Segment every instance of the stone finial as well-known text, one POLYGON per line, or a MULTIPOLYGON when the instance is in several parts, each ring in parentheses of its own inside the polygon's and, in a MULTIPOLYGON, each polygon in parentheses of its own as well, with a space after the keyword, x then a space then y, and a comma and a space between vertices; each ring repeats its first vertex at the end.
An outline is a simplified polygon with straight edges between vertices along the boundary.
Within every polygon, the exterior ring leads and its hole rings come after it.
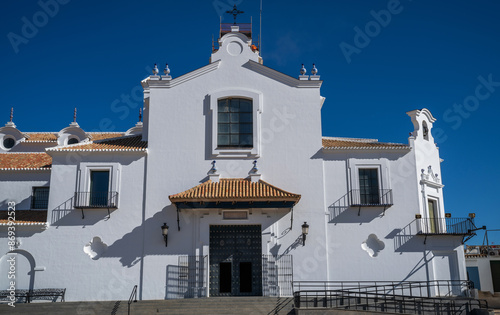
POLYGON ((312 76, 313 75, 316 75, 318 71, 317 68, 316 68, 314 63, 313 62, 313 67, 311 71, 312 76))
POLYGON ((216 165, 216 161, 215 160, 210 164, 212 164, 212 168, 210 169, 208 173, 209 179, 213 182, 219 182, 220 176, 220 175, 217 171, 216 165))
POLYGON ((250 178, 252 183, 253 182, 258 182, 261 178, 261 174, 259 174, 257 164, 257 160, 254 160, 253 163, 253 167, 249 172, 250 178))
POLYGON ((10 119, 9 122, 12 123, 13 121, 13 107, 11 107, 10 115, 10 119))
POLYGON ((156 75, 154 76, 158 75, 159 71, 156 62, 154 65, 153 71, 152 69, 153 75, 156 75))
POLYGON ((305 75, 307 71, 306 70, 304 64, 302 64, 302 68, 300 69, 300 73, 301 75, 305 75))
POLYGON ((77 113, 77 108, 75 107, 74 109, 73 122, 76 123, 77 113))
POLYGON ((170 70, 168 66, 168 64, 167 62, 163 71, 166 76, 168 76, 170 74, 170 70))
POLYGON ((209 172, 209 174, 213 174, 217 173, 216 162, 215 160, 211 162, 212 166, 209 172))
POLYGON ((250 172, 250 173, 254 173, 254 174, 258 172, 257 161, 258 160, 254 160, 253 163, 253 167, 250 172))

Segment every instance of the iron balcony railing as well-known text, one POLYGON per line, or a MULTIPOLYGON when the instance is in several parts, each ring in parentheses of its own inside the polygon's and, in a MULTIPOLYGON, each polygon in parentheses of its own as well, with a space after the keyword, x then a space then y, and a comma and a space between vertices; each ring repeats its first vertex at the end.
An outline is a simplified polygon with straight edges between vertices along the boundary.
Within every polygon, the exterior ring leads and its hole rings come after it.
POLYGON ((427 235, 469 235, 474 233, 477 229, 474 223, 473 218, 417 218, 416 221, 418 234, 427 235))
POLYGON ((118 200, 118 192, 112 191, 108 191, 104 192, 75 192, 74 201, 74 207, 82 209, 87 208, 117 208, 118 200))
POLYGON ((392 189, 367 190, 363 189, 352 189, 349 193, 349 202, 350 206, 356 206, 379 207, 388 207, 393 205, 392 189))

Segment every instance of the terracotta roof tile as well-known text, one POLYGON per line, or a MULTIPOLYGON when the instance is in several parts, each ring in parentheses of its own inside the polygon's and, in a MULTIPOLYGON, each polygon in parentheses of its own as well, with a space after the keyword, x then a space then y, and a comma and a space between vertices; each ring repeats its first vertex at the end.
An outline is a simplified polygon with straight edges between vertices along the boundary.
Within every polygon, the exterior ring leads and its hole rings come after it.
MULTIPOLYGON (((43 224, 47 222, 47 210, 15 210, 15 224, 20 225, 39 225, 43 224)), ((8 211, 4 210, 0 212, 0 225, 5 225, 9 223, 8 216, 8 211)))
POLYGON ((142 134, 137 136, 125 136, 120 138, 107 140, 99 140, 88 143, 84 142, 77 144, 60 147, 56 147, 47 149, 49 151, 146 151, 148 145, 147 141, 142 141, 142 134))
POLYGON ((322 145, 324 149, 409 149, 411 148, 408 145, 395 143, 389 143, 379 142, 375 139, 364 139, 346 138, 322 137, 322 145))
POLYGON ((293 201, 296 203, 300 200, 301 195, 290 193, 274 186, 262 180, 256 182, 252 182, 248 179, 236 178, 234 179, 220 179, 219 182, 213 182, 209 180, 190 189, 180 193, 169 196, 170 202, 213 202, 236 201, 293 201))
POLYGON ((57 135, 56 133, 52 133, 46 132, 40 133, 32 132, 34 133, 29 132, 28 133, 24 133, 26 136, 25 142, 57 142, 57 135))
POLYGON ((121 137, 124 136, 124 133, 106 133, 90 132, 92 133, 87 133, 91 136, 91 140, 95 141, 100 140, 115 138, 121 137))
POLYGON ((31 170, 44 169, 51 170, 52 158, 48 154, 44 153, 0 153, 0 170, 31 170))

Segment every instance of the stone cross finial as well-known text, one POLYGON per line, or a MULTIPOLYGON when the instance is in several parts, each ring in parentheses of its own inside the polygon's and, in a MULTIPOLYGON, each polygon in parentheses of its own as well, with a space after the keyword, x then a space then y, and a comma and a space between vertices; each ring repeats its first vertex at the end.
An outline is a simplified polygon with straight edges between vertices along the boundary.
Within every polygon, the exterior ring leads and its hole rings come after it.
POLYGON ((237 10, 236 3, 233 8, 233 10, 229 10, 225 12, 231 14, 232 14, 234 18, 234 25, 236 25, 236 19, 238 14, 241 14, 245 12, 243 11, 237 10))

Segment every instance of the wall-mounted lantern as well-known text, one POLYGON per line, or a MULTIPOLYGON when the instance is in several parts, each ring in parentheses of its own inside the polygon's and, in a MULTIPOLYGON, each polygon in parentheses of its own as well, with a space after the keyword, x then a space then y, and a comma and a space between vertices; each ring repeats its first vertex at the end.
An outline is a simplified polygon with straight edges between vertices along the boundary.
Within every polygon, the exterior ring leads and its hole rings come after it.
POLYGON ((307 222, 303 222, 305 223, 301 226, 302 228, 302 234, 303 246, 305 246, 306 237, 309 231, 309 224, 308 226, 307 222))
POLYGON ((168 232, 169 226, 168 227, 166 223, 164 223, 162 227, 161 225, 162 233, 162 234, 164 238, 166 247, 167 247, 168 236, 168 232))

